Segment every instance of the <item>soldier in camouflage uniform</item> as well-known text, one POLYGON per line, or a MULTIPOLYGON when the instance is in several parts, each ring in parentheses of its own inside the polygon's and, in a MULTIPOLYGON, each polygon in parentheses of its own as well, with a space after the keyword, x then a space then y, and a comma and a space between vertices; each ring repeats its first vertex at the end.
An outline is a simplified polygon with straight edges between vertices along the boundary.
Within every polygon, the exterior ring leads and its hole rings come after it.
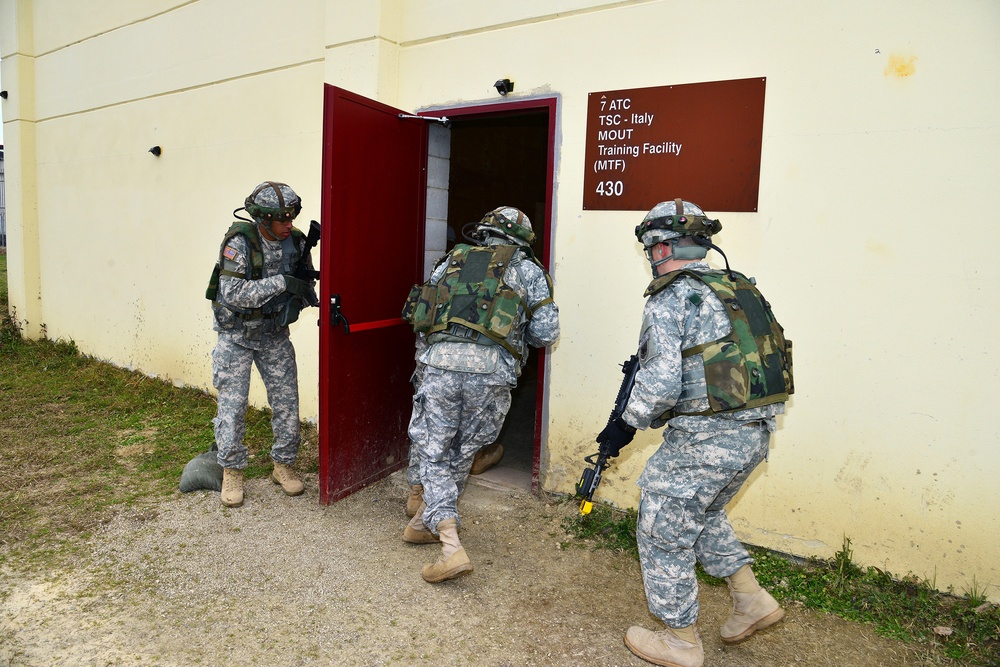
MULTIPOLYGON (((423 501, 423 488, 420 478, 420 469, 418 449, 411 445, 408 458, 408 464, 405 474, 409 489, 405 503, 406 516, 413 518, 423 501)), ((475 456, 469 473, 473 475, 481 474, 490 468, 498 464, 503 457, 504 451, 502 444, 497 441, 480 449, 475 456)), ((423 365, 419 359, 421 350, 417 349, 415 369, 411 377, 411 384, 416 392, 423 373, 423 365)), ((456 237, 453 229, 449 227, 447 237, 449 246, 454 244, 456 237)))
MULTIPOLYGON (((408 517, 414 517, 423 502, 423 487, 420 476, 419 448, 411 446, 409 453, 408 464, 405 474, 409 489, 405 503, 405 512, 408 517)), ((481 474, 498 463, 502 459, 504 452, 503 445, 497 441, 478 450, 470 468, 470 475, 476 475, 481 474)), ((415 370, 411 378, 411 383, 415 391, 419 388, 419 384, 423 371, 423 367, 418 358, 415 370)))
MULTIPOLYGON (((410 443, 408 464, 405 474, 409 488, 409 492, 405 504, 405 512, 408 517, 414 517, 423 504, 423 488, 420 476, 420 464, 418 448, 410 443)), ((419 358, 422 350, 418 347, 416 352, 415 369, 411 377, 411 383, 415 393, 419 389, 420 381, 423 375, 424 367, 419 358)), ((411 413, 411 422, 413 415, 411 413)))
POLYGON ((418 544, 441 543, 442 551, 438 561, 424 566, 421 574, 427 582, 436 583, 472 573, 473 567, 458 537, 458 498, 464 490, 476 451, 496 441, 511 403, 511 392, 528 357, 528 346, 545 347, 552 345, 559 336, 558 309, 552 298, 552 280, 531 253, 530 245, 534 238, 529 219, 517 208, 502 206, 486 214, 468 237, 475 245, 459 244, 436 266, 426 284, 415 286, 402 313, 417 331, 417 365, 423 369, 415 393, 409 431, 412 447, 416 448, 424 502, 404 530, 403 541, 418 544))
MULTIPOLYGON (((413 517, 420 508, 423 498, 423 488, 420 476, 420 465, 418 448, 410 446, 408 465, 405 474, 409 489, 405 503, 405 512, 408 517, 413 517)), ((475 455, 470 471, 471 476, 481 474, 490 468, 498 464, 503 457, 504 449, 501 443, 495 442, 480 449, 475 455)), ((423 370, 422 364, 417 359, 415 372, 411 378, 411 383, 415 391, 418 389, 423 370)))
POLYGON ((245 201, 245 210, 254 218, 252 222, 238 216, 221 244, 216 288, 210 287, 210 296, 213 300, 214 328, 218 333, 218 342, 213 351, 213 384, 218 391, 218 411, 213 421, 219 463, 223 468, 222 505, 235 508, 243 504, 243 471, 248 464, 248 450, 244 444, 251 366, 256 366, 265 386, 272 415, 274 443, 270 454, 274 462, 272 479, 286 494, 295 496, 303 493, 305 487, 292 468, 300 444, 298 382, 295 352, 289 337, 288 324, 295 320, 301 307, 318 304, 314 289, 313 272, 304 234, 291 225, 301 209, 301 199, 284 183, 266 182, 259 185, 245 201), (291 275, 303 269, 310 279, 304 280, 291 275))
POLYGON ((736 536, 724 510, 758 464, 765 459, 776 415, 782 414, 791 386, 790 345, 751 281, 732 270, 714 271, 703 259, 720 224, 707 218, 699 207, 680 199, 657 204, 635 230, 652 266, 654 280, 648 289, 638 348, 640 367, 624 414, 597 438, 615 455, 631 441, 636 429, 667 427, 661 447, 651 456, 637 482, 642 490, 636 534, 649 609, 667 626, 656 632, 635 626, 627 630, 624 643, 637 655, 653 664, 698 667, 704 663, 704 651, 695 625, 699 609, 694 563, 700 562, 707 573, 727 580, 734 603, 733 613, 721 628, 722 641, 733 644, 781 620, 785 612, 757 582, 750 567, 753 560, 736 536), (727 313, 748 313, 743 320, 727 313))

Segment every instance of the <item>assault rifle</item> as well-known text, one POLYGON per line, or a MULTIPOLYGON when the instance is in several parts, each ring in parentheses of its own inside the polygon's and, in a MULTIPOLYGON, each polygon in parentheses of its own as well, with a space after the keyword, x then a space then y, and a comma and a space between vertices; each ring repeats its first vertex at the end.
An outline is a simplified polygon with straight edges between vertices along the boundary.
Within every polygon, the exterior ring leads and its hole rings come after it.
MULTIPOLYGON (((315 220, 311 220, 309 230, 306 237, 306 241, 300 261, 296 270, 292 275, 303 280, 314 280, 319 278, 320 274, 318 270, 310 270, 306 268, 306 260, 311 258, 311 251, 320 240, 321 232, 321 224, 315 220)), ((316 303, 312 303, 309 305, 318 306, 318 298, 316 303)))
MULTIPOLYGON (((599 441, 599 451, 584 458, 585 462, 594 468, 585 468, 579 481, 576 485, 576 495, 581 498, 580 511, 583 516, 591 512, 593 505, 593 498, 602 478, 603 471, 609 467, 608 459, 609 455, 606 443, 599 441)), ((607 423, 610 424, 622 416, 632 392, 635 381, 635 377, 640 367, 638 356, 633 354, 628 360, 621 365, 624 376, 616 397, 614 406, 607 423)))
MULTIPOLYGON (((311 281, 319 278, 319 271, 307 268, 307 264, 311 264, 311 251, 316 245, 320 239, 321 231, 320 223, 315 220, 311 220, 306 242, 296 269, 291 275, 304 281, 311 281)), ((309 306, 319 306, 319 300, 314 290, 310 288, 308 296, 300 298, 294 296, 287 301, 283 307, 278 318, 278 324, 283 327, 297 321, 304 302, 309 306)))

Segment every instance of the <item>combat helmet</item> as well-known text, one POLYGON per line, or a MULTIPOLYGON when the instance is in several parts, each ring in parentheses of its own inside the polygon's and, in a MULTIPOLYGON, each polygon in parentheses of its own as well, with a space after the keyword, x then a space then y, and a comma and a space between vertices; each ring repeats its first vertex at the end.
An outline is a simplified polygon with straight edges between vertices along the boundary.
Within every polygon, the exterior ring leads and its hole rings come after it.
POLYGON ((695 236, 707 239, 722 230, 722 224, 717 220, 709 219, 701 208, 695 204, 679 199, 659 203, 650 210, 635 229, 635 236, 646 249, 664 241, 684 236, 695 236))
POLYGON ((709 248, 719 249, 710 242, 711 236, 721 230, 721 223, 717 220, 709 219, 701 208, 695 204, 678 198, 671 201, 662 202, 653 207, 635 229, 635 237, 643 245, 655 278, 658 270, 658 266, 673 259, 682 260, 695 260, 705 258, 709 248), (653 248, 661 243, 669 244, 670 253, 658 260, 653 259, 653 248))
POLYGON ((521 246, 530 247, 535 238, 530 219, 520 210, 514 207, 506 206, 501 206, 489 212, 477 223, 473 236, 481 242, 486 243, 492 238, 498 238, 521 246))
POLYGON ((244 208, 251 217, 257 222, 268 223, 275 221, 293 220, 299 213, 302 207, 301 199, 287 184, 270 181, 265 181, 257 186, 251 194, 245 200, 244 208))

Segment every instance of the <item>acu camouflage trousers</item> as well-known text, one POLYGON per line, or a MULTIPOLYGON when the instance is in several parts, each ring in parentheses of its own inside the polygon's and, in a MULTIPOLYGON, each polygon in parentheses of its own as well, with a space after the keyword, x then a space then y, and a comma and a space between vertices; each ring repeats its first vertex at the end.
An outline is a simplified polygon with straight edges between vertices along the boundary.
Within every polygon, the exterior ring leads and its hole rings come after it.
POLYGON ((231 337, 222 335, 212 353, 213 367, 213 385, 218 391, 218 411, 213 423, 218 452, 218 463, 225 468, 244 469, 248 464, 248 451, 243 442, 245 434, 251 371, 252 366, 256 366, 265 386, 269 405, 272 411, 271 423, 274 441, 270 456, 274 461, 289 465, 295 462, 300 441, 298 384, 295 352, 289 336, 280 334, 263 334, 260 350, 244 347, 231 337))
POLYGON ((452 517, 460 521, 457 506, 458 498, 464 490, 476 451, 496 441, 511 403, 510 386, 506 384, 489 384, 492 375, 442 370, 425 374, 414 396, 409 431, 412 448, 416 448, 426 509, 422 516, 423 523, 436 534, 438 522, 452 517))
POLYGON ((710 436, 711 447, 706 447, 706 435, 668 429, 660 449, 651 458, 644 473, 637 526, 637 540, 645 590, 650 611, 668 626, 678 628, 690 626, 697 620, 699 609, 695 562, 699 562, 709 575, 721 578, 728 577, 753 560, 736 536, 724 508, 733 498, 756 467, 766 456, 771 435, 765 425, 753 423, 710 436), (727 449, 730 455, 722 458, 704 455, 705 449, 717 451, 727 449))

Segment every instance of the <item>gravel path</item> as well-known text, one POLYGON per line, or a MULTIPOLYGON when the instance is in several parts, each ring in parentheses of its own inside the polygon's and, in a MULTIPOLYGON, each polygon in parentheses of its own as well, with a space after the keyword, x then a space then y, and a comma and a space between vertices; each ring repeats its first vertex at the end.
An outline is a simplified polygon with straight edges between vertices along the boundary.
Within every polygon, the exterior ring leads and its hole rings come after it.
MULTIPOLYGON (((646 608, 638 564, 627 555, 560 546, 568 539, 560 523, 576 511, 576 505, 473 482, 462 500, 462 538, 476 569, 471 576, 434 586, 422 581, 419 567, 437 556, 437 546, 403 544, 405 482, 399 473, 326 508, 318 504, 315 479, 307 479, 306 495, 287 498, 267 479, 249 480, 244 508, 222 509, 216 492, 179 495, 154 507, 125 512, 91 538, 73 567, 26 579, 0 570, 0 667, 194 665, 479 665, 500 667, 530 665, 647 665, 624 648, 621 636, 630 624, 658 627, 646 608)), ((725 588, 703 587, 701 625, 708 665, 842 665, 891 667, 920 664, 911 648, 835 618, 792 607, 783 623, 736 647, 723 647, 716 632, 730 610, 725 588)))

